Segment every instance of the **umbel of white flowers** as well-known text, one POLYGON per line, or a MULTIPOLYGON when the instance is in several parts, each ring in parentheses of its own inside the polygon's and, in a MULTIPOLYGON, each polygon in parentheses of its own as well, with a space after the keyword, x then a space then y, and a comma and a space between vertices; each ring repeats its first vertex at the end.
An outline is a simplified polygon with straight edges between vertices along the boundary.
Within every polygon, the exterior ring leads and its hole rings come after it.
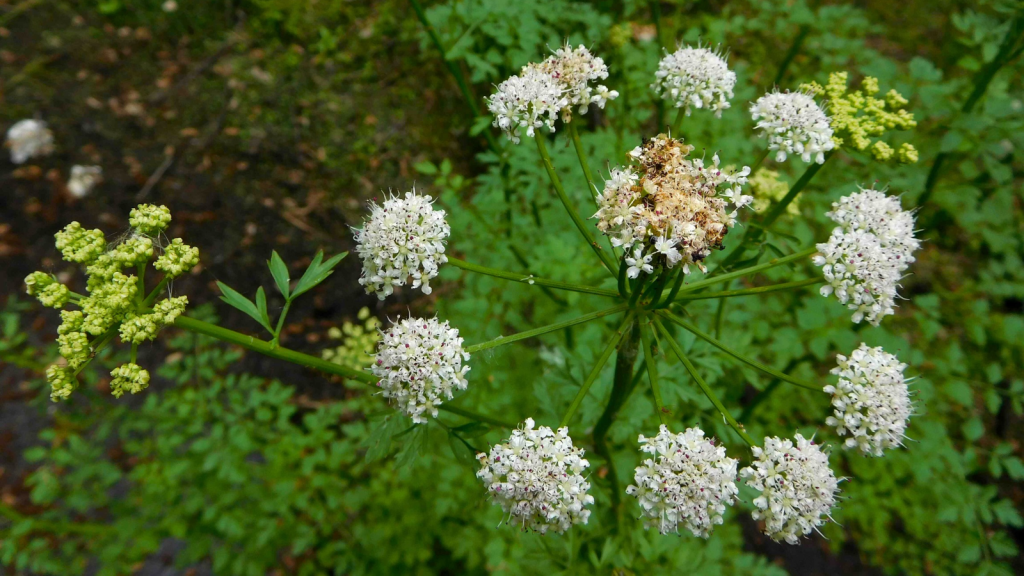
POLYGON ((825 421, 830 426, 835 427, 840 436, 851 436, 844 443, 844 448, 856 448, 866 455, 882 456, 884 450, 901 446, 907 423, 912 411, 909 389, 904 374, 906 365, 880 347, 872 348, 863 343, 849 356, 837 355, 837 367, 830 372, 838 377, 838 384, 823 387, 825 392, 831 394, 834 414, 825 421))
POLYGON ((721 117, 722 111, 729 108, 736 80, 736 74, 730 70, 726 61, 721 54, 706 47, 697 47, 683 46, 673 53, 666 55, 659 63, 655 83, 651 85, 661 98, 670 102, 677 108, 682 108, 688 117, 692 108, 707 109, 714 112, 716 117, 721 117))
POLYGON ((732 505, 738 492, 736 484, 738 460, 727 457, 724 446, 717 446, 713 439, 706 439, 702 430, 694 426, 679 434, 673 434, 662 424, 656 438, 639 437, 641 451, 654 455, 656 459, 648 458, 635 468, 634 484, 625 491, 638 499, 645 528, 657 527, 661 534, 677 532, 680 525, 688 529, 696 536, 708 538, 715 525, 722 523, 726 506, 732 505))
POLYGON ((884 316, 893 314, 898 285, 906 269, 915 260, 913 254, 920 246, 920 241, 914 237, 914 214, 902 209, 898 198, 886 195, 884 190, 862 189, 833 203, 833 210, 826 214, 838 224, 827 242, 817 244, 820 253, 812 259, 815 264, 822 267, 822 273, 828 283, 820 289, 823 296, 834 294, 839 301, 853 311, 852 320, 857 323, 864 319, 876 327, 884 316))
POLYGON ((796 433, 796 443, 788 439, 766 436, 763 447, 752 447, 754 459, 751 466, 741 469, 739 473, 749 486, 762 492, 753 502, 756 508, 752 515, 755 520, 764 520, 764 533, 776 541, 783 540, 790 544, 798 544, 801 536, 806 535, 829 519, 838 489, 838 482, 828 464, 828 456, 813 442, 796 433))
POLYGON ((373 374, 380 378, 378 384, 386 398, 392 399, 400 410, 412 418, 414 423, 426 423, 426 415, 436 417, 438 411, 437 406, 446 400, 452 399, 454 389, 464 390, 467 386, 465 375, 471 368, 463 362, 468 362, 470 355, 464 351, 458 329, 450 327, 447 321, 442 323, 436 319, 406 318, 381 331, 382 336, 372 368, 373 374))
POLYGON ((496 92, 487 99, 488 110, 495 116, 493 125, 501 129, 513 143, 520 142, 520 129, 525 130, 527 136, 533 137, 537 128, 545 127, 550 131, 555 131, 554 124, 560 113, 564 122, 570 121, 573 109, 584 115, 592 103, 603 109, 607 101, 618 97, 618 92, 601 85, 592 88, 591 83, 608 77, 608 70, 602 58, 594 56, 585 46, 574 48, 567 44, 554 52, 552 56, 540 63, 530 63, 523 67, 520 74, 509 78, 499 85, 496 92))
POLYGON ((566 428, 562 427, 555 431, 546 426, 536 427, 532 418, 528 418, 520 429, 514 430, 506 443, 493 445, 489 453, 480 453, 477 457, 482 466, 476 475, 484 482, 493 503, 500 506, 508 516, 508 524, 517 524, 525 530, 534 530, 544 534, 550 529, 562 534, 574 524, 586 524, 591 512, 586 507, 595 501, 588 493, 590 484, 582 474, 589 465, 582 450, 574 446, 566 428))
POLYGON ((363 268, 359 283, 381 300, 393 293, 395 287, 411 282, 412 288, 421 288, 426 295, 431 293, 430 280, 437 276, 439 265, 446 262, 445 246, 450 230, 443 210, 433 210, 431 197, 418 194, 413 190, 402 196, 390 196, 380 205, 372 202, 370 217, 362 229, 352 229, 357 243, 356 251, 362 260, 363 268))
POLYGON ((736 223, 737 209, 750 204, 753 197, 741 194, 741 186, 747 182, 750 167, 743 167, 739 172, 729 173, 721 169, 718 154, 713 155, 711 164, 706 166, 702 158, 687 158, 694 148, 668 136, 660 135, 629 152, 635 165, 613 170, 598 201, 597 228, 610 237, 612 244, 627 249, 627 275, 634 279, 642 272, 649 274, 658 266, 669 268, 681 266, 684 273, 689 273, 691 264, 706 272, 703 261, 715 249, 721 248, 724 236, 736 223))
POLYGON ((769 150, 777 150, 775 161, 784 162, 789 154, 795 154, 805 162, 816 162, 821 165, 824 161, 824 153, 834 149, 833 132, 828 115, 815 101, 811 95, 803 92, 780 92, 776 90, 762 96, 751 105, 752 119, 758 122, 754 128, 760 132, 760 137, 767 137, 769 144, 769 150))
POLYGON ((11 126, 6 135, 6 144, 9 148, 11 161, 16 164, 20 164, 34 157, 49 155, 54 151, 54 140, 52 132, 48 129, 45 122, 32 119, 24 119, 11 126))
POLYGON ((81 199, 88 195, 91 190, 102 180, 102 168, 99 166, 89 166, 73 165, 67 187, 68 191, 73 197, 81 199))

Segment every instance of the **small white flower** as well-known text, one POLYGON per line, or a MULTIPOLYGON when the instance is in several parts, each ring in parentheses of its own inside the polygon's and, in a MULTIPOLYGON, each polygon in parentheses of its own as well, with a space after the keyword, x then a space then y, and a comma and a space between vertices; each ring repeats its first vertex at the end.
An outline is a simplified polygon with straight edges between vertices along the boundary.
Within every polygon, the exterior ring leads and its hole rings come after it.
POLYGON ((683 108, 688 117, 692 108, 705 108, 714 112, 716 117, 721 117, 722 111, 730 107, 729 99, 733 97, 733 91, 736 81, 736 74, 728 68, 726 60, 718 53, 706 47, 695 47, 685 46, 666 56, 660 61, 655 83, 650 86, 660 97, 673 103, 676 108, 683 108))
POLYGON ((849 356, 837 355, 837 367, 830 372, 839 377, 837 385, 824 386, 824 392, 831 394, 835 414, 826 420, 827 425, 835 427, 840 436, 851 435, 844 444, 845 448, 857 448, 865 454, 881 456, 884 450, 900 446, 912 408, 908 386, 904 374, 906 365, 880 347, 872 348, 863 343, 849 356))
POLYGON ((769 150, 776 150, 776 162, 784 162, 789 154, 795 154, 801 157, 804 162, 816 162, 820 164, 824 162, 824 153, 834 149, 833 132, 828 115, 815 101, 811 95, 803 92, 784 92, 774 91, 759 98, 751 107, 752 118, 757 122, 755 129, 760 130, 760 136, 768 138, 769 150))
POLYGON ((162 5, 162 9, 166 12, 171 13, 177 11, 178 5, 175 0, 166 0, 162 5))
POLYGON ((819 253, 813 259, 814 264, 821 267, 827 284, 820 289, 823 296, 834 294, 839 301, 854 310, 853 321, 860 322, 863 318, 876 327, 884 316, 893 314, 898 285, 905 271, 914 260, 913 252, 921 245, 915 237, 913 213, 902 210, 898 198, 888 196, 881 190, 861 189, 833 204, 833 210, 826 214, 840 225, 834 229, 828 241, 817 245, 819 253))
POLYGON ((33 157, 49 155, 54 151, 54 140, 52 132, 48 129, 45 122, 32 119, 24 119, 11 126, 6 135, 6 144, 10 149, 11 161, 16 164, 21 164, 33 157))
POLYGON ((636 279, 642 271, 647 274, 653 273, 653 267, 651 264, 652 258, 652 254, 644 254, 643 247, 637 247, 633 252, 632 256, 626 256, 625 262, 628 266, 626 274, 630 279, 636 279))
POLYGON ((752 514, 753 520, 764 520, 764 533, 776 541, 784 540, 790 544, 798 544, 800 538, 823 524, 826 518, 831 519, 830 512, 835 503, 835 495, 838 491, 838 482, 828 464, 828 455, 818 446, 796 433, 795 442, 770 436, 764 439, 764 449, 756 446, 752 448, 754 459, 750 467, 742 468, 739 473, 748 486, 760 490, 762 495, 752 501, 756 509, 752 514))
POLYGON ((495 116, 493 125, 501 129, 512 142, 516 143, 520 142, 520 129, 525 129, 527 136, 533 137, 537 128, 545 127, 550 131, 554 131, 554 123, 557 119, 559 111, 568 105, 568 100, 563 93, 563 87, 549 74, 534 67, 525 67, 520 75, 512 76, 497 87, 497 92, 487 99, 488 110, 495 116))
POLYGON ((83 198, 88 195, 95 185, 99 183, 102 179, 102 168, 99 166, 89 166, 73 165, 67 186, 68 192, 75 198, 83 198))
POLYGON ((567 43, 540 64, 530 64, 523 69, 535 68, 549 75, 562 89, 566 102, 563 112, 563 120, 568 120, 573 106, 582 114, 586 113, 590 104, 596 104, 603 109, 607 101, 618 97, 618 92, 601 85, 591 88, 591 82, 608 78, 608 70, 602 58, 594 56, 585 46, 581 45, 575 49, 567 43))
POLYGON ((394 287, 411 282, 412 288, 421 288, 426 295, 431 293, 430 280, 438 275, 438 266, 448 261, 444 254, 446 241, 451 232, 443 210, 433 210, 431 196, 419 195, 414 190, 406 193, 405 197, 391 196, 381 205, 371 203, 371 214, 363 229, 353 229, 358 254, 363 262, 363 271, 359 283, 365 286, 367 293, 374 293, 382 300, 393 293, 394 287))
POLYGON ((726 506, 732 505, 738 492, 735 482, 737 475, 737 460, 727 457, 724 446, 716 446, 713 440, 705 438, 701 428, 690 428, 680 434, 673 434, 662 424, 656 438, 639 437, 642 451, 655 455, 657 459, 646 459, 635 470, 634 485, 628 486, 626 493, 637 497, 646 529, 656 526, 663 535, 677 531, 680 524, 699 537, 709 537, 715 525, 722 523, 726 506))
POLYGON ((565 427, 554 431, 545 425, 535 429, 534 419, 528 418, 521 429, 514 430, 506 443, 492 446, 489 452, 476 455, 482 466, 477 475, 485 484, 494 504, 500 505, 509 518, 509 523, 518 524, 525 530, 536 530, 543 534, 550 529, 562 534, 574 524, 586 524, 591 512, 586 507, 595 501, 588 493, 590 485, 582 473, 590 464, 583 456, 583 450, 575 447, 565 427))
POLYGON ((453 390, 465 390, 467 386, 465 375, 471 367, 462 364, 471 358, 463 349, 458 330, 449 326, 447 321, 442 323, 435 319, 408 318, 392 324, 387 330, 382 330, 372 371, 380 379, 378 383, 385 397, 394 400, 398 409, 410 416, 415 423, 425 423, 427 414, 436 417, 438 411, 437 406, 453 397, 453 390))

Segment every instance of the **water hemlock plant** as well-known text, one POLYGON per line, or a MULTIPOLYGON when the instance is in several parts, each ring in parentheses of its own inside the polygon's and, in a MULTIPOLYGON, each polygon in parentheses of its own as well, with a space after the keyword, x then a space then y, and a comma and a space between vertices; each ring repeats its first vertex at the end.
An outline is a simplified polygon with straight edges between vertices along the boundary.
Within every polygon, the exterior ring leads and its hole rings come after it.
POLYGON ((605 285, 547 279, 464 261, 445 252, 459 238, 431 197, 412 189, 370 206, 367 220, 354 232, 365 291, 383 300, 402 288, 430 293, 440 267, 446 266, 552 291, 572 291, 607 299, 608 306, 575 318, 478 343, 465 343, 458 327, 441 318, 404 317, 380 327, 372 357, 345 348, 358 362, 337 362, 334 353, 318 358, 280 346, 281 329, 293 301, 329 277, 345 253, 327 259, 319 252, 296 282, 276 251, 267 263, 285 306, 276 319, 271 318, 262 286, 252 299, 219 282, 223 302, 243 311, 269 332, 266 341, 187 316, 187 296, 173 296, 170 282, 199 263, 198 250, 164 234, 172 214, 163 206, 142 205, 131 212, 131 232, 110 244, 101 230, 88 230, 73 222, 55 237, 64 259, 82 266, 87 277, 83 294, 42 271, 25 278, 26 289, 45 305, 62 309, 58 343, 62 359, 47 370, 54 400, 66 399, 76 388, 78 374, 100 350, 117 339, 132 350, 131 361, 113 370, 112 394, 139 393, 149 384, 149 373, 135 362, 136 347, 169 325, 229 342, 278 359, 379 387, 381 399, 419 424, 438 423, 439 411, 447 411, 488 427, 509 429, 508 439, 478 453, 480 488, 503 511, 506 524, 539 533, 562 532, 589 521, 595 508, 589 459, 576 441, 589 432, 597 457, 605 461, 615 509, 623 493, 635 498, 632 515, 648 529, 708 538, 740 495, 741 482, 755 492, 753 516, 769 538, 794 545, 831 519, 843 481, 830 467, 828 440, 871 457, 901 447, 913 405, 903 362, 884 349, 861 346, 838 358, 834 381, 805 381, 747 356, 687 320, 687 307, 781 291, 834 299, 851 310, 851 321, 877 325, 894 312, 900 280, 915 260, 914 214, 885 189, 862 188, 855 181, 827 215, 837 225, 826 241, 763 261, 748 256, 777 218, 792 211, 793 202, 829 159, 845 151, 868 151, 873 161, 916 162, 917 152, 909 142, 895 143, 886 133, 916 126, 905 99, 892 89, 881 98, 877 79, 865 78, 859 91, 848 92, 846 73, 833 73, 825 87, 815 84, 764 94, 748 106, 754 131, 767 145, 747 166, 737 159, 694 154, 699 145, 679 139, 681 125, 690 114, 718 115, 731 105, 736 78, 720 51, 685 46, 663 58, 650 88, 679 112, 671 130, 636 143, 599 187, 579 140, 580 119, 592 107, 612 106, 619 93, 598 82, 610 77, 604 61, 585 48, 566 45, 503 82, 485 104, 512 145, 531 138, 557 199, 607 275, 605 285), (577 393, 557 423, 526 418, 521 424, 457 407, 449 402, 473 384, 473 354, 597 320, 614 323, 577 393), (732 359, 785 383, 829 395, 833 412, 822 415, 821 438, 808 438, 782 425, 776 435, 755 439, 716 394, 674 334, 676 327, 718 348, 732 359), (672 356, 750 451, 735 454, 699 427, 684 428, 663 400, 658 358, 672 356), (621 487, 606 443, 607 430, 639 378, 646 377, 660 425, 657 430, 635 430, 642 459, 627 487, 621 487), (593 205, 574 206, 549 155, 546 134, 568 128, 593 205), (730 282, 805 260, 813 261, 822 274, 753 288, 730 289, 730 282), (579 421, 577 409, 614 356, 614 385, 598 422, 579 421), (804 162, 807 170, 791 187, 761 166, 769 155, 776 162, 804 162), (749 194, 750 188, 767 190, 761 199, 749 194))

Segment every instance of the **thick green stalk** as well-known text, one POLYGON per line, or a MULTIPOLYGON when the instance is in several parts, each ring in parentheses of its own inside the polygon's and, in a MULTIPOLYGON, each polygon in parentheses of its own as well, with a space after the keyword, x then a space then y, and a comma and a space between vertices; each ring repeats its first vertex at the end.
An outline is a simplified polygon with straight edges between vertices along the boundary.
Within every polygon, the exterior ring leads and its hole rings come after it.
MULTIPOLYGON (((737 271, 708 278, 685 286, 678 292, 687 293, 692 292, 699 289, 716 284, 726 282, 733 279, 743 277, 810 256, 817 252, 817 247, 812 247, 785 257, 774 258, 765 263, 741 269, 737 271)), ((666 305, 672 301, 668 300, 664 305, 666 305)), ((676 297, 681 300, 685 298, 676 297)))
POLYGON ((593 428, 593 440, 596 453, 606 461, 608 472, 607 478, 609 483, 613 509, 617 520, 621 495, 616 471, 612 457, 606 442, 606 435, 621 408, 630 395, 638 379, 633 378, 633 366, 637 358, 640 338, 639 334, 640 330, 639 324, 634 320, 631 327, 627 327, 629 333, 620 343, 617 354, 613 386, 606 408, 593 428))
POLYGON ((568 426, 573 416, 588 393, 590 388, 599 376, 603 368, 621 340, 625 332, 631 327, 634 316, 634 312, 631 311, 626 314, 622 324, 612 337, 605 349, 598 358, 594 366, 577 393, 561 421, 560 427, 568 426))
POLYGON ((595 319, 626 310, 627 304, 619 304, 619 305, 571 319, 511 335, 507 336, 500 336, 492 340, 466 347, 464 351, 471 354, 477 352, 537 336, 562 329, 571 326, 588 322, 595 319))
POLYGON ((545 136, 538 132, 534 138, 542 161, 557 195, 579 231, 610 273, 614 276, 616 271, 614 258, 597 243, 590 231, 571 204, 563 186, 555 170, 545 143, 545 136))
POLYGON ((528 284, 548 287, 557 289, 611 297, 620 297, 617 291, 559 281, 550 280, 537 277, 530 274, 525 274, 496 269, 474 264, 449 256, 448 263, 464 270, 507 280, 528 284))
POLYGON ((809 278, 802 280, 775 284, 751 288, 700 293, 698 294, 685 294, 677 297, 675 301, 682 301, 736 297, 790 290, 812 285, 819 284, 825 282, 824 278, 809 278))
POLYGON ((655 348, 653 348, 651 334, 654 328, 645 329, 641 325, 641 337, 647 369, 648 375, 650 381, 656 408, 661 424, 668 425, 669 410, 665 408, 660 389, 657 367, 657 359, 654 353, 655 348))
POLYGON ((754 174, 758 169, 764 161, 769 154, 771 150, 765 149, 755 162, 750 168, 750 174, 754 174))
POLYGON ((662 310, 656 313, 716 347, 735 359, 745 363, 752 367, 781 380, 785 381, 803 388, 821 392, 823 387, 802 381, 755 360, 742 355, 683 319, 670 312, 662 310))
POLYGON ((453 406, 449 403, 444 403, 437 406, 438 410, 444 411, 453 414, 472 420, 501 427, 512 429, 516 428, 517 424, 510 423, 502 420, 483 415, 455 406, 453 406))
POLYGON ((685 115, 686 106, 682 107, 679 107, 672 125, 672 132, 671 137, 675 139, 682 139, 681 130, 686 114, 685 115))
POLYGON ((717 397, 700 375, 680 346, 668 332, 657 318, 654 318, 654 324, 682 363, 704 393, 727 422, 748 445, 755 446, 754 442, 717 397))
POLYGON ((569 133, 579 160, 583 172, 588 185, 588 189, 596 205, 596 201, 598 194, 598 190, 592 173, 590 169, 586 154, 579 136, 575 120, 568 123, 569 133))

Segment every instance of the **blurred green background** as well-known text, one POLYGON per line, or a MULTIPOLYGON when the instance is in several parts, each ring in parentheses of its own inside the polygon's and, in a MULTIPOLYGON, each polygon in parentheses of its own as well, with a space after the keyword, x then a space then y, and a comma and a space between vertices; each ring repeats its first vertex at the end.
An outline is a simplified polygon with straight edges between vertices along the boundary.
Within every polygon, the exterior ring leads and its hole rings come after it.
MULTIPOLYGON (((670 1, 470 0, 424 1, 423 16, 437 33, 436 45, 408 0, 176 0, 0 0, 0 130, 27 116, 45 119, 56 135, 57 153, 18 167, 0 156, 0 486, 0 572, 12 574, 679 574, 1011 574, 1023 572, 1022 402, 1024 398, 1024 221, 1021 204, 1024 134, 1021 63, 1024 3, 1011 1, 670 1), (862 341, 883 346, 909 364, 916 409, 906 447, 877 460, 835 450, 831 460, 844 490, 835 523, 797 547, 773 544, 759 533, 746 504, 736 505, 710 540, 645 533, 639 522, 613 523, 605 464, 593 457, 595 511, 588 526, 563 536, 526 534, 503 524, 475 477, 474 453, 508 434, 442 415, 448 427, 411 426, 372 391, 171 329, 139 352, 155 376, 151 389, 133 398, 110 398, 106 370, 91 370, 70 402, 52 405, 40 370, 54 358, 57 315, 23 297, 21 279, 36 268, 67 275, 51 236, 72 219, 114 234, 126 230, 128 210, 141 200, 165 204, 175 213, 171 233, 202 250, 201 268, 174 286, 192 300, 191 313, 255 334, 258 327, 217 301, 216 279, 249 293, 272 281, 264 263, 274 248, 298 271, 320 247, 331 253, 350 249, 367 200, 417 186, 449 212, 450 252, 473 262, 548 277, 597 283, 602 272, 558 205, 529 141, 513 147, 470 107, 452 72, 460 76, 478 112, 495 84, 568 39, 604 57, 620 99, 589 115, 582 138, 596 171, 625 162, 625 152, 672 121, 648 90, 664 46, 701 41, 725 47, 738 79, 733 105, 719 120, 698 111, 684 122, 683 138, 737 166, 752 163, 765 144, 754 137, 746 104, 776 84, 785 89, 847 69, 855 85, 867 74, 905 94, 920 125, 904 137, 922 152, 918 165, 881 165, 866 155, 846 152, 828 163, 769 237, 772 247, 788 252, 827 238, 829 204, 862 184, 886 186, 917 214, 923 247, 903 284, 904 302, 879 328, 850 324, 848 310, 811 290, 735 299, 722 310, 721 339, 767 363, 824 382, 838 352, 846 355, 862 341), (102 164, 105 180, 85 199, 73 199, 63 185, 73 164, 102 164), (993 61, 1002 66, 970 111, 964 106, 993 61), (921 198, 938 155, 945 159, 931 192, 921 198)), ((284 344, 340 362, 364 365, 375 320, 438 313, 472 343, 592 311, 601 303, 579 293, 551 293, 445 268, 430 297, 408 289, 382 303, 360 291, 358 259, 349 256, 337 273, 293 309, 284 344)), ((474 356, 469 388, 456 403, 510 420, 557 421, 592 364, 609 327, 599 322, 474 356)), ((837 444, 824 425, 828 398, 771 381, 682 334, 699 369, 755 437, 803 432, 837 444)), ((744 449, 682 370, 665 360, 663 394, 684 425, 699 424, 738 454, 744 449)), ((636 435, 656 430, 651 393, 640 386, 609 433, 621 479, 637 464, 636 435)), ((556 167, 581 207, 586 188, 564 130, 550 145, 556 167)), ((607 369, 579 411, 585 427, 595 422, 612 383, 607 369)), ((699 301, 686 309, 701 326, 715 325, 716 305, 699 301)), ((791 184, 804 168, 793 160, 777 167, 791 184)), ((794 272, 775 269, 760 282, 789 280, 794 272)), ((808 262, 799 278, 818 273, 808 262)))

